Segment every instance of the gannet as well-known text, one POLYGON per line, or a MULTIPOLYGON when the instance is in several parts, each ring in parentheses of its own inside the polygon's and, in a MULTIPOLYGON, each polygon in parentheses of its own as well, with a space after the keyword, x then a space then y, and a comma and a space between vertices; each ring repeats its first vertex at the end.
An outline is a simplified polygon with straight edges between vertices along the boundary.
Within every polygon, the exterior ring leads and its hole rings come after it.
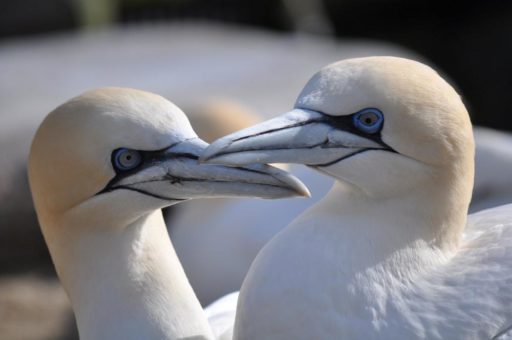
POLYGON ((391 57, 369 57, 341 61, 323 68, 311 78, 300 94, 291 112, 215 141, 203 154, 201 161, 238 166, 255 162, 289 162, 305 164, 335 179, 332 189, 320 202, 305 212, 270 241, 256 257, 240 290, 234 334, 235 339, 493 339, 511 332, 512 316, 512 205, 500 207, 471 216, 467 224, 467 214, 474 178, 474 143, 469 116, 460 97, 453 88, 428 66, 409 60, 391 57))
POLYGON ((210 339, 214 337, 205 315, 188 282, 167 234, 160 208, 195 197, 249 196, 271 198, 307 195, 307 189, 295 178, 278 169, 267 166, 240 167, 236 168, 198 164, 197 158, 207 144, 198 138, 180 109, 160 96, 132 89, 105 88, 87 92, 58 107, 45 118, 34 136, 29 159, 29 181, 40 224, 59 277, 69 296, 76 316, 80 339, 210 339))

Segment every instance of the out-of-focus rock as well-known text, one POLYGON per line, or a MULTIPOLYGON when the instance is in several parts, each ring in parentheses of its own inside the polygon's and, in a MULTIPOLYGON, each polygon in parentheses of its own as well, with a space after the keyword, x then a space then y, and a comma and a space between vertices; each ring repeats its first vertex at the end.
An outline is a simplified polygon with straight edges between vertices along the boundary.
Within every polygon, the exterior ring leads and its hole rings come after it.
POLYGON ((204 140, 209 143, 225 135, 250 126, 255 124, 261 121, 261 117, 246 106, 232 99, 224 98, 216 98, 202 101, 198 100, 196 106, 187 106, 182 108, 187 115, 196 133, 204 140))
POLYGON ((0 278, 0 339, 11 340, 65 340, 78 339, 74 318, 67 296, 57 280, 31 276, 9 276, 0 278))

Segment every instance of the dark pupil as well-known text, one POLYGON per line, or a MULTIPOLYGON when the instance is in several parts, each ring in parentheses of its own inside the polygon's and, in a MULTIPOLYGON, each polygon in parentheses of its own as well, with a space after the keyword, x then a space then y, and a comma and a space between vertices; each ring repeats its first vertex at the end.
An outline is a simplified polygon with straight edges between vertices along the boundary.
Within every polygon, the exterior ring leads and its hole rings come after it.
POLYGON ((131 161, 133 157, 133 155, 129 153, 125 153, 125 154, 121 156, 121 162, 128 166, 131 165, 131 161))
POLYGON ((376 116, 373 114, 368 114, 363 117, 363 121, 365 125, 372 125, 376 120, 376 116))

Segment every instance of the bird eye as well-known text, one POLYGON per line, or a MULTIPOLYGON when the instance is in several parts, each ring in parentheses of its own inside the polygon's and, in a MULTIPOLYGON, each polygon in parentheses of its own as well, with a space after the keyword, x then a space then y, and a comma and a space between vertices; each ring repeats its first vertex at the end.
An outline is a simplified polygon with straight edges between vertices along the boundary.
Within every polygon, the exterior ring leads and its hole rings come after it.
POLYGON ((134 150, 123 148, 121 148, 114 151, 112 157, 112 161, 115 169, 121 171, 127 171, 136 168, 141 163, 142 159, 140 152, 134 150))
POLYGON ((366 133, 371 134, 378 132, 382 128, 384 117, 381 111, 377 109, 373 108, 368 108, 360 111, 354 114, 353 119, 353 123, 356 128, 366 133))

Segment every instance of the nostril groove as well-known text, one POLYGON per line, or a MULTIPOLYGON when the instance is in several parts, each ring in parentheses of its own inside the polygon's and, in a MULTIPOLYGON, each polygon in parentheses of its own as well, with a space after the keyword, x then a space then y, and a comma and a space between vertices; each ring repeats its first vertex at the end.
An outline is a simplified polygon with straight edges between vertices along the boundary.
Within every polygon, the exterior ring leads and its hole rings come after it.
POLYGON ((181 178, 173 176, 174 175, 167 173, 164 177, 165 179, 170 181, 171 184, 181 183, 181 178))

